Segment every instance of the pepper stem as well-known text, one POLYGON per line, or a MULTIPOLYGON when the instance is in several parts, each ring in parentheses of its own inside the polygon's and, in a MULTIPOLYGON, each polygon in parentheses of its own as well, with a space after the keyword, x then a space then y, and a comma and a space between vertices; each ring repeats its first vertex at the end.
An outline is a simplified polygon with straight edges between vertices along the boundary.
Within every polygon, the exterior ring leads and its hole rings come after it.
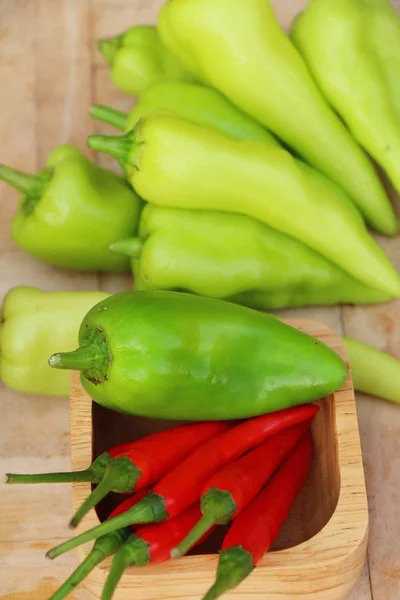
POLYGON ((78 370, 83 372, 83 374, 88 380, 97 385, 107 380, 111 357, 106 336, 103 330, 98 327, 85 329, 84 336, 81 341, 81 347, 71 352, 54 354, 49 359, 49 364, 51 368, 78 370))
POLYGON ((235 546, 222 551, 220 555, 216 581, 203 598, 202 600, 214 600, 226 592, 235 588, 253 571, 254 565, 251 554, 241 546, 235 546))
POLYGON ((137 237, 128 239, 120 240, 112 244, 109 249, 119 254, 125 255, 131 258, 138 259, 140 258, 143 247, 143 242, 137 237))
POLYGON ((103 56, 108 65, 112 66, 115 56, 122 43, 122 35, 111 38, 105 39, 98 41, 98 49, 103 56))
POLYGON ((129 152, 132 143, 128 133, 123 136, 114 136, 94 135, 88 136, 87 144, 89 147, 97 152, 102 152, 112 156, 118 160, 123 162, 129 152))
POLYGON ((60 369, 66 369, 84 371, 96 366, 97 358, 93 348, 89 345, 78 348, 73 352, 55 354, 50 357, 48 362, 50 367, 60 369))
POLYGON ((27 196, 41 196, 44 190, 45 184, 44 186, 43 178, 39 175, 26 174, 4 165, 0 165, 0 180, 4 181, 14 187, 27 196))
POLYGON ((147 496, 130 509, 124 513, 106 521, 95 527, 51 549, 47 554, 48 558, 53 559, 85 543, 122 528, 128 527, 135 524, 144 524, 164 521, 168 516, 163 498, 153 493, 149 493, 147 496))
POLYGON ((99 564, 108 557, 114 554, 122 546, 128 534, 125 530, 123 533, 116 533, 97 539, 91 552, 57 591, 53 594, 49 600, 62 600, 70 594, 89 574, 99 564))
POLYGON ((128 568, 132 563, 130 556, 126 549, 126 545, 123 545, 116 554, 114 558, 107 578, 104 587, 102 591, 101 600, 111 600, 119 582, 126 568, 128 568))
POLYGON ((91 509, 93 508, 112 491, 119 493, 125 493, 132 492, 141 474, 141 473, 127 456, 115 458, 106 469, 102 479, 97 486, 89 496, 82 504, 75 514, 70 523, 70 527, 76 527, 91 509))
POLYGON ((102 122, 109 124, 122 131, 124 131, 126 127, 127 119, 127 114, 107 106, 103 105, 93 105, 90 109, 90 115, 95 119, 102 122))
POLYGON ((203 496, 201 500, 201 505, 202 517, 179 545, 171 551, 172 558, 177 558, 186 554, 214 525, 218 524, 222 525, 228 523, 234 514, 237 508, 230 492, 214 488, 210 488, 203 496))
POLYGON ((111 463, 112 459, 108 453, 104 453, 103 455, 99 456, 89 468, 85 470, 72 472, 65 472, 38 474, 6 474, 6 482, 10 484, 30 484, 53 483, 89 482, 96 484, 100 483, 106 471, 107 465, 111 463))

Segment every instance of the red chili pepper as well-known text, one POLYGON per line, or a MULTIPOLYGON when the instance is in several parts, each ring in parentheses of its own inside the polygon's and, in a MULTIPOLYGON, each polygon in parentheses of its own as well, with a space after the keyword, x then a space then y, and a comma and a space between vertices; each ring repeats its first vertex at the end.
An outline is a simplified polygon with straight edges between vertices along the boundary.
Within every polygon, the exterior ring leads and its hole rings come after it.
POLYGON ((71 526, 75 527, 89 511, 101 501, 111 491, 118 493, 131 493, 134 489, 139 490, 152 484, 173 467, 198 446, 215 435, 228 429, 232 424, 225 422, 205 422, 179 426, 165 431, 150 435, 130 443, 125 443, 115 447, 98 457, 88 469, 80 472, 54 473, 34 475, 22 475, 8 474, 7 479, 8 483, 51 483, 85 481, 97 484, 95 489, 78 510, 71 521, 71 526))
POLYGON ((233 589, 248 576, 263 557, 277 537, 290 512, 297 497, 304 484, 310 468, 312 459, 312 446, 310 433, 307 432, 268 484, 261 492, 234 521, 224 540, 220 554, 216 581, 202 600, 214 600, 229 590, 233 589))
POLYGON ((217 525, 223 525, 234 519, 255 497, 295 446, 311 423, 307 422, 293 427, 275 436, 249 452, 214 475, 203 488, 200 502, 202 517, 194 527, 172 552, 172 556, 176 558, 187 553, 207 531, 217 525))
MULTIPOLYGON (((62 600, 70 594, 93 570, 98 565, 108 557, 116 553, 128 538, 131 532, 130 528, 125 528, 99 538, 95 543, 90 553, 71 575, 51 597, 49 600, 62 600)), ((129 504, 131 508, 138 502, 145 497, 149 490, 146 488, 129 497, 129 504)), ((125 503, 121 503, 107 518, 112 518, 122 512, 121 506, 125 503)))
MULTIPOLYGON (((158 563, 169 560, 171 551, 175 544, 187 534, 201 515, 199 506, 195 505, 186 510, 181 514, 162 523, 145 525, 137 529, 120 548, 115 555, 111 568, 102 593, 101 600, 111 600, 112 596, 125 569, 132 565, 139 566, 144 566, 150 563, 158 563)), ((211 532, 210 530, 199 542, 203 541, 211 532)))
POLYGON ((54 558, 71 549, 105 534, 133 524, 142 524, 162 521, 169 517, 174 517, 193 504, 200 498, 201 490, 210 477, 225 466, 268 438, 296 424, 312 419, 319 410, 315 405, 304 405, 276 413, 261 416, 244 422, 212 438, 197 448, 154 486, 153 490, 139 503, 125 513, 51 549, 46 555, 50 558, 54 558))

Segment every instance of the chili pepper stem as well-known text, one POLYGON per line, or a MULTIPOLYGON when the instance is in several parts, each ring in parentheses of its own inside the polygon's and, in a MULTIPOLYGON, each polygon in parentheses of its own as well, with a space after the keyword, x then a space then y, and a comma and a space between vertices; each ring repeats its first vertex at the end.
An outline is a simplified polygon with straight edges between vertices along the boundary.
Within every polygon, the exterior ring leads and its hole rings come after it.
POLYGON ((35 175, 23 173, 5 165, 0 165, 0 180, 4 181, 17 189, 21 192, 29 196, 38 196, 42 195, 45 186, 42 177, 39 175, 35 175))
POLYGON ((107 467, 113 460, 107 452, 98 457, 88 469, 80 471, 70 472, 65 472, 38 474, 6 474, 6 483, 13 484, 30 484, 53 483, 89 482, 96 484, 100 483, 103 477, 107 467))
POLYGON ((203 600, 214 600, 226 592, 237 587, 253 570, 254 566, 251 554, 240 546, 235 546, 227 549, 221 552, 218 565, 216 581, 203 598, 203 600))
POLYGON ((123 493, 132 492, 141 474, 141 473, 127 456, 114 459, 106 469, 103 477, 95 489, 82 504, 75 514, 70 523, 70 527, 76 527, 87 513, 112 491, 119 493, 123 493))
POLYGON ((115 556, 112 563, 110 570, 102 591, 101 600, 111 600, 111 599, 124 572, 132 563, 130 555, 127 550, 126 546, 122 546, 118 551, 115 556))
POLYGON ((98 539, 95 543, 92 550, 84 560, 71 575, 50 598, 49 600, 62 600, 72 592, 88 575, 99 564, 108 557, 114 554, 122 545, 129 534, 127 530, 120 531, 98 539))
POLYGON ((109 124, 122 131, 124 131, 126 126, 127 120, 127 114, 107 106, 101 105, 93 105, 90 109, 90 115, 95 119, 102 122, 109 124))
POLYGON ((125 136, 115 136, 93 135, 89 136, 87 141, 88 147, 98 152, 103 152, 112 156, 118 160, 123 161, 125 156, 127 156, 132 146, 132 140, 130 135, 126 134, 125 136))
POLYGON ((107 39, 100 40, 98 43, 98 49, 107 63, 107 64, 111 66, 115 57, 116 53, 121 46, 122 36, 115 36, 115 37, 107 39))
POLYGON ((202 497, 201 502, 202 517, 179 545, 171 551, 171 558, 177 558, 183 556, 216 524, 222 525, 228 523, 231 518, 234 514, 236 510, 236 505, 230 492, 212 488, 202 497))
POLYGON ((126 512, 103 523, 51 549, 46 556, 51 559, 55 558, 85 543, 117 530, 123 528, 136 524, 144 524, 163 521, 168 517, 163 498, 150 492, 146 497, 126 512))
POLYGON ((120 240, 114 243, 110 246, 110 250, 111 250, 117 253, 125 255, 129 257, 137 259, 140 258, 143 246, 143 244, 140 238, 129 238, 131 239, 120 240))

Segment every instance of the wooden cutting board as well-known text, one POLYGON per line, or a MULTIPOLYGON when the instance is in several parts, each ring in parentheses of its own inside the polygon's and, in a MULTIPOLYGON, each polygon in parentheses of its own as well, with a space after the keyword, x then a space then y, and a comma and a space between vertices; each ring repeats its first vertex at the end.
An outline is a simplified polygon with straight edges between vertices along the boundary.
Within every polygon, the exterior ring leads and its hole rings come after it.
MULTIPOLYGON (((59 143, 72 142, 84 150, 86 137, 93 132, 113 132, 111 128, 93 123, 87 114, 93 102, 109 104, 122 110, 129 110, 134 100, 119 93, 111 84, 107 68, 95 48, 96 40, 120 32, 130 25, 152 23, 163 0, 0 0, 0 161, 28 171, 34 170, 43 164, 49 151, 59 143)), ((16 487, 2 485, 0 492, 0 600, 46 600, 77 563, 73 553, 51 563, 44 558, 47 549, 71 534, 66 526, 72 507, 70 486, 16 487)), ((368 560, 359 583, 350 596, 351 600, 400 600, 400 408, 361 395, 358 399, 358 410, 369 499, 371 528, 368 560)), ((69 468, 69 410, 67 401, 22 396, 0 388, 1 407, 0 430, 0 474, 10 471, 41 471, 65 469, 69 468)), ((117 291, 131 287, 129 278, 65 273, 39 264, 21 253, 11 241, 10 223, 17 204, 17 194, 0 183, 0 297, 12 286, 23 284, 37 285, 47 290, 98 289, 117 291)), ((292 310, 280 313, 288 317, 309 318, 324 322, 337 331, 373 344, 400 357, 400 302, 388 306, 292 310)), ((275 0, 274 4, 281 24, 287 28, 292 19, 306 4, 306 0, 275 0)), ((382 240, 383 245, 400 270, 400 240, 382 240)), ((116 170, 115 161, 99 154, 95 159, 116 170)), ((76 600, 90 599, 87 593, 79 591, 70 597, 76 600)))

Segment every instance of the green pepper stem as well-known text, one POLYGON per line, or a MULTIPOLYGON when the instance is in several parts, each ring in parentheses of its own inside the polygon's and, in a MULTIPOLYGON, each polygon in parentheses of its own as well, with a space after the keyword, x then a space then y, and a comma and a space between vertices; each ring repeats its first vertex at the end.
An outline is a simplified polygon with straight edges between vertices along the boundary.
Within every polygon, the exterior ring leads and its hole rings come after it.
POLYGON ((140 258, 143 247, 143 242, 137 237, 128 239, 120 240, 112 244, 109 249, 119 254, 125 255, 132 258, 136 259, 140 258))
POLYGON ((130 556, 126 549, 125 545, 119 549, 114 558, 107 578, 104 587, 102 591, 101 600, 111 600, 119 582, 126 568, 130 566, 132 563, 130 556))
POLYGON ((112 491, 119 493, 124 493, 133 492, 135 486, 141 474, 139 470, 126 455, 115 459, 106 469, 102 479, 95 489, 82 504, 75 514, 70 523, 70 527, 76 527, 88 512, 93 508, 112 491))
POLYGON ((70 594, 89 574, 99 564, 108 557, 114 554, 122 545, 128 534, 122 535, 118 533, 114 533, 100 538, 96 541, 92 550, 84 560, 71 575, 51 597, 49 600, 62 600, 70 594))
POLYGON ((31 196, 40 196, 42 193, 44 188, 42 176, 37 175, 27 174, 16 170, 10 167, 4 165, 0 165, 0 180, 2 180, 14 187, 26 195, 31 196))
POLYGON ((89 483, 98 484, 102 479, 108 465, 113 460, 107 452, 98 457, 88 469, 80 471, 70 472, 63 472, 39 474, 6 474, 6 482, 10 484, 30 484, 53 483, 91 482, 89 483))
POLYGON ((202 600, 214 600, 218 598, 224 593, 237 587, 254 569, 254 564, 250 553, 240 546, 235 546, 222 551, 220 555, 216 581, 203 598, 202 600))
POLYGON ((203 495, 201 502, 201 509, 203 516, 181 542, 171 552, 171 557, 177 558, 186 554, 214 525, 218 524, 222 525, 228 523, 234 514, 237 507, 232 495, 229 491, 212 488, 203 495))
POLYGON ((112 38, 100 40, 97 45, 98 49, 103 56, 108 65, 112 66, 115 56, 122 43, 122 35, 120 35, 112 38))
POLYGON ((150 492, 147 496, 126 512, 111 519, 51 549, 47 554, 48 558, 53 559, 83 544, 99 537, 116 531, 123 528, 136 524, 144 524, 164 521, 168 516, 163 498, 150 492))
POLYGON ((118 160, 123 161, 127 154, 128 154, 132 144, 130 138, 123 136, 114 136, 94 135, 90 135, 87 141, 88 147, 98 152, 102 152, 112 156, 118 160))
POLYGON ((95 119, 102 122, 109 124, 122 131, 124 131, 126 126, 127 120, 127 114, 107 106, 101 105, 93 105, 90 109, 90 115, 95 119))
POLYGON ((97 361, 97 355, 93 348, 89 345, 78 348, 74 351, 66 353, 60 353, 52 355, 49 359, 49 366, 53 368, 62 369, 66 369, 84 371, 89 369, 95 366, 97 361))

